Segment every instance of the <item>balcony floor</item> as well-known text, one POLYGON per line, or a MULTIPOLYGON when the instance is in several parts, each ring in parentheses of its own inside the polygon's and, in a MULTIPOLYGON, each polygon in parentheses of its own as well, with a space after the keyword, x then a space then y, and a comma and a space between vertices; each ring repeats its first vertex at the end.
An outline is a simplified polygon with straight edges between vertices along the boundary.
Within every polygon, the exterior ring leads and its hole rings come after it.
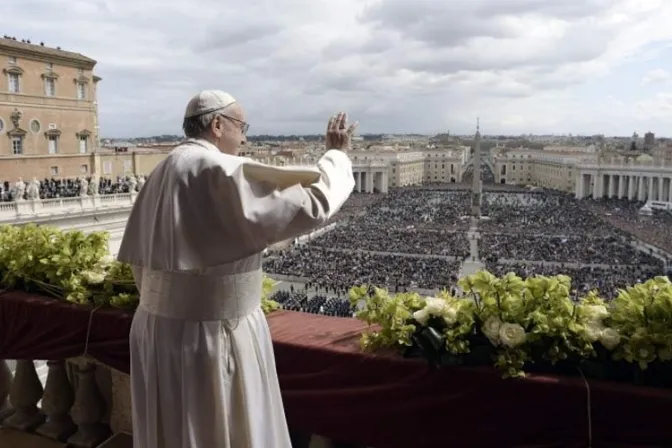
POLYGON ((37 435, 18 431, 8 428, 0 427, 0 447, 23 448, 62 448, 66 446, 66 444, 56 442, 37 435))
MULTIPOLYGON (((35 434, 27 433, 0 426, 0 447, 23 448, 65 448, 67 444, 53 441, 35 434)), ((125 434, 117 434, 106 441, 99 445, 99 448, 132 448, 132 440, 130 436, 125 434)))

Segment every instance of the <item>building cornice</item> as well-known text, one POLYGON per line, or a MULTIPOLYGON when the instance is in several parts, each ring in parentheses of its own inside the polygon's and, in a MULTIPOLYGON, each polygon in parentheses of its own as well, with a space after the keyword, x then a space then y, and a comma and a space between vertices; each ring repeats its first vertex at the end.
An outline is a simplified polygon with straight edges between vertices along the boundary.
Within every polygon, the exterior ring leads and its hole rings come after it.
POLYGON ((61 136, 62 132, 60 130, 56 129, 51 129, 44 132, 46 138, 50 137, 52 136, 57 137, 61 136))
POLYGON ((48 62, 53 62, 69 66, 91 70, 95 67, 97 61, 77 53, 22 42, 2 38, 0 41, 0 53, 22 57, 27 59, 48 62))

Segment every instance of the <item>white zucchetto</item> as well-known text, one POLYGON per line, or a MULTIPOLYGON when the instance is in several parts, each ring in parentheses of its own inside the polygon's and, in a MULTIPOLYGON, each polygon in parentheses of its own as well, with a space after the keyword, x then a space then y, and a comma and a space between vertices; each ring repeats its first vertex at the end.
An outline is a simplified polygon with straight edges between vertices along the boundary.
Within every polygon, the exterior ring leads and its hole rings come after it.
POLYGON ((219 90, 206 90, 201 92, 192 98, 187 105, 185 112, 184 119, 201 115, 225 108, 235 103, 237 101, 229 94, 219 90))

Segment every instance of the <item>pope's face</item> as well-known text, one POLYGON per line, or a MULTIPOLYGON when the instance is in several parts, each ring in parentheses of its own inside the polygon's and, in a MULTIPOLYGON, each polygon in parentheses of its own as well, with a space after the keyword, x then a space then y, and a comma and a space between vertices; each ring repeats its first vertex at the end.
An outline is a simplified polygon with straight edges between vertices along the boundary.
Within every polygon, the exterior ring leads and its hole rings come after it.
POLYGON ((237 102, 235 104, 227 108, 213 120, 212 131, 215 138, 215 143, 219 150, 224 153, 233 155, 237 155, 240 147, 246 143, 246 117, 243 109, 237 102))

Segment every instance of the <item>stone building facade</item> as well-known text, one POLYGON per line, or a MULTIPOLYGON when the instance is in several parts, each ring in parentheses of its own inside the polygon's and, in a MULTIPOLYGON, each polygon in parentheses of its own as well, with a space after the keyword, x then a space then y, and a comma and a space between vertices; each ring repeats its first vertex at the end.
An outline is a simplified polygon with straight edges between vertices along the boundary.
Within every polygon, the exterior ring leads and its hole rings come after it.
POLYGON ((380 181, 388 184, 385 189, 427 183, 461 183, 465 166, 469 157, 469 147, 447 147, 445 148, 431 148, 388 151, 353 151, 349 153, 353 163, 353 172, 358 173, 374 172, 374 182, 376 173, 380 172, 380 181), (373 171, 366 165, 378 162, 373 171))
POLYGON ((102 79, 93 74, 96 61, 78 53, 2 38, 0 44, 0 180, 14 180, 19 177, 71 177, 91 174, 93 170, 91 154, 98 148, 99 135, 97 97, 97 84, 102 79))
POLYGON ((672 202, 672 148, 661 148, 653 149, 650 153, 613 153, 597 152, 589 148, 581 148, 556 150, 500 149, 493 154, 496 182, 504 184, 538 186, 573 193, 576 198, 595 197, 621 198, 630 200, 672 202))

